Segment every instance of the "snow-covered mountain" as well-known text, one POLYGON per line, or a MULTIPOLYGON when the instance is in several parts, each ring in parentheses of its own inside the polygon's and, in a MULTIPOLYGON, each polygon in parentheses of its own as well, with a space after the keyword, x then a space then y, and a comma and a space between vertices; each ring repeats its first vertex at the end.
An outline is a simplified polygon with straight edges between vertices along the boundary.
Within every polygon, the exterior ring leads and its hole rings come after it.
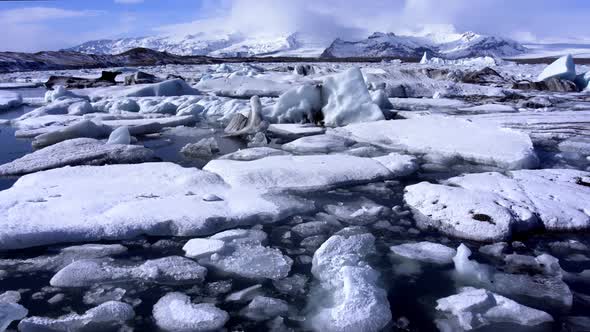
POLYGON ((402 36, 391 33, 384 33, 376 32, 364 40, 356 41, 345 41, 341 39, 337 39, 323 52, 322 57, 420 57, 426 52, 443 58, 454 59, 469 57, 491 56, 496 57, 514 56, 526 52, 526 48, 520 44, 512 40, 495 36, 481 35, 471 32, 450 35, 442 39, 440 35, 436 38, 409 36, 402 36))
POLYGON ((398 35, 391 33, 374 33, 366 39, 358 41, 346 41, 339 38, 334 41, 316 37, 310 34, 298 33, 278 35, 264 35, 248 36, 236 32, 211 34, 200 33, 183 36, 159 36, 90 41, 67 50, 91 54, 119 54, 138 47, 179 55, 206 55, 218 57, 285 56, 326 57, 395 57, 420 58, 426 51, 438 57, 453 59, 465 57, 490 56, 501 57, 520 55, 527 50, 523 46, 511 40, 494 36, 481 35, 470 32, 464 33, 430 34, 418 36, 398 35))
POLYGON ((165 36, 130 38, 111 40, 102 40, 90 41, 67 50, 91 54, 119 54, 138 47, 146 48, 178 55, 207 55, 221 57, 242 57, 272 55, 279 56, 283 55, 302 56, 319 56, 329 42, 323 41, 308 35, 297 33, 284 35, 252 36, 245 36, 239 33, 228 33, 213 36, 209 34, 194 34, 181 37, 165 36))

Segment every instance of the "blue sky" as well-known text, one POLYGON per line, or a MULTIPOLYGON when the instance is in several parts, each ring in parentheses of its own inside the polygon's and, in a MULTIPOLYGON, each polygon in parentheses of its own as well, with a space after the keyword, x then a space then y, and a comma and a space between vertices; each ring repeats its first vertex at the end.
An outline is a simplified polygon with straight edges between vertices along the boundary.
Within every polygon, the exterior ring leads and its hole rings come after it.
POLYGON ((349 39, 361 38, 375 31, 414 33, 425 28, 435 30, 450 30, 452 25, 459 32, 470 30, 482 33, 497 34, 523 41, 590 41, 590 30, 577 27, 586 27, 590 13, 590 0, 86 0, 0 1, 0 51, 27 51, 54 50, 71 46, 88 40, 143 36, 161 34, 180 35, 199 32, 238 31, 250 34, 282 34, 302 30, 323 35, 327 38, 341 37, 349 39))

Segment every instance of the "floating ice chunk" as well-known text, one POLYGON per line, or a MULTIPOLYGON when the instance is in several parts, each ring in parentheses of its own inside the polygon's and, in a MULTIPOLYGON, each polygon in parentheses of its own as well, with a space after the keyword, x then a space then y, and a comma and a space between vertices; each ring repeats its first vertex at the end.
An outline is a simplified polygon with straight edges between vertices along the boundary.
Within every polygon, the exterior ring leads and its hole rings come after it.
POLYGON ((252 320, 257 321, 262 321, 281 316, 288 314, 288 305, 285 301, 278 299, 262 296, 257 296, 252 299, 248 306, 241 310, 240 314, 245 317, 252 320))
POLYGON ((17 291, 7 291, 1 294, 0 295, 0 303, 16 303, 20 302, 21 298, 21 294, 17 291))
POLYGON ((470 279, 476 282, 485 283, 489 283, 491 279, 492 271, 491 267, 483 264, 480 264, 475 261, 468 259, 471 255, 471 251, 468 247, 463 244, 461 244, 457 249, 456 255, 451 259, 454 263, 456 272, 458 273, 461 278, 470 279))
POLYGON ((146 99, 142 98, 138 101, 140 108, 139 113, 146 114, 161 114, 176 115, 178 106, 175 104, 164 99, 165 100, 146 99))
POLYGON ((278 280, 273 280, 273 286, 280 292, 284 294, 295 296, 297 295, 301 295, 305 294, 306 288, 307 283, 309 278, 307 276, 300 274, 294 274, 293 276, 278 280))
POLYGON ((196 86, 199 90, 212 92, 219 96, 247 98, 254 96, 274 97, 278 97, 287 91, 292 88, 292 84, 273 80, 272 78, 242 76, 236 75, 226 77, 214 78, 206 80, 201 80, 196 86))
POLYGON ((230 294, 226 297, 225 301, 230 302, 245 302, 249 301, 255 297, 259 294, 262 293, 262 284, 258 284, 241 290, 230 294))
POLYGON ((289 138, 296 137, 316 135, 322 134, 325 132, 325 128, 313 125, 314 124, 296 124, 285 123, 281 124, 269 124, 268 132, 276 136, 289 138))
POLYGON ((36 136, 32 143, 33 147, 38 148, 42 148, 48 146, 67 140, 77 138, 91 138, 100 139, 108 136, 110 132, 109 128, 103 125, 97 124, 90 120, 83 120, 79 122, 61 129, 36 136))
POLYGON ((22 104, 23 100, 21 95, 17 93, 9 91, 6 91, 0 90, 0 111, 5 111, 14 108, 18 107, 22 104))
POLYGON ((553 318, 545 312, 525 306, 500 295, 488 291, 484 289, 477 289, 469 287, 464 287, 458 294, 437 300, 437 305, 436 309, 442 312, 447 318, 436 321, 437 325, 441 331, 460 330, 466 331, 480 328, 486 326, 491 328, 496 324, 500 324, 497 328, 505 328, 505 323, 514 324, 529 327, 537 326, 543 324, 553 322, 553 318))
POLYGON ((0 302, 0 331, 5 331, 11 323, 13 321, 22 319, 27 316, 28 310, 21 305, 16 303, 8 302, 0 302))
POLYGON ((203 258, 199 260, 200 264, 211 267, 228 274, 235 275, 248 279, 270 279, 272 280, 281 279, 287 276, 290 270, 293 261, 289 257, 282 254, 280 250, 267 247, 255 243, 237 244, 228 243, 234 249, 232 253, 216 255, 215 254, 208 258, 203 258))
POLYGON ((51 331, 65 331, 78 332, 87 331, 90 327, 94 330, 108 329, 117 325, 121 325, 134 318, 135 314, 133 308, 128 304, 115 301, 109 301, 87 311, 82 315, 72 313, 55 319, 44 317, 29 317, 22 320, 18 325, 19 331, 26 332, 51 331))
POLYGON ((5 227, 0 234, 0 250, 13 249, 64 242, 85 242, 106 239, 124 239, 133 238, 140 234, 190 236, 203 236, 240 225, 265 222, 269 223, 281 220, 293 214, 308 212, 313 208, 307 200, 284 194, 268 195, 248 187, 230 188, 218 175, 192 168, 184 168, 171 163, 144 163, 135 165, 111 165, 99 167, 70 167, 35 173, 20 178, 12 188, 0 192, 0 219, 5 227), (223 201, 207 202, 201 198, 207 194, 216 194, 223 201), (102 191, 102 195, 97 196, 96 191, 102 191))
POLYGON ((380 218, 386 217, 391 214, 391 210, 364 197, 360 197, 359 199, 335 204, 329 204, 324 207, 325 211, 336 217, 339 220, 351 225, 367 225, 375 222, 380 218))
POLYGON ((474 192, 466 189, 432 184, 424 182, 405 188, 404 200, 411 208, 419 226, 423 228, 433 227, 446 234, 461 238, 482 241, 498 241, 510 239, 516 221, 509 208, 503 207, 510 205, 506 202, 501 202, 501 198, 493 194, 482 192, 474 192))
POLYGON ((454 162, 465 160, 480 164, 491 165, 511 169, 530 168, 535 166, 539 163, 528 135, 507 129, 503 129, 483 123, 476 123, 454 118, 438 116, 423 116, 417 118, 402 120, 379 121, 373 122, 354 124, 332 130, 330 134, 341 135, 362 142, 370 143, 384 148, 407 152, 413 154, 437 155, 454 162))
POLYGON ((325 78, 322 86, 323 112, 325 124, 331 126, 340 126, 360 122, 383 120, 384 116, 379 106, 373 102, 369 93, 360 69, 355 67, 341 73, 325 78))
POLYGON ((153 308, 153 315, 158 326, 166 331, 183 332, 187 332, 214 331, 222 329, 225 324, 229 319, 229 315, 224 311, 209 303, 204 303, 196 304, 192 303, 189 297, 181 293, 167 293, 164 297, 160 298, 153 308))
POLYGON ((71 104, 68 108, 68 112, 67 113, 71 115, 82 115, 95 112, 95 111, 91 104, 87 101, 82 101, 71 104))
POLYGON ((185 115, 199 116, 203 115, 204 109, 205 108, 201 105, 197 104, 192 104, 185 107, 179 106, 176 113, 177 116, 187 116, 185 115))
POLYGON ((295 123, 299 123, 303 121, 312 121, 317 118, 316 114, 322 109, 322 100, 320 87, 313 85, 301 85, 303 86, 294 87, 288 90, 279 97, 271 112, 266 116, 274 122, 283 123, 288 122, 295 123))
POLYGON ((154 152, 141 146, 114 144, 106 144, 100 141, 89 138, 78 138, 64 141, 42 149, 26 155, 9 163, 0 166, 0 175, 9 176, 20 175, 67 166, 88 165, 121 164, 130 164, 154 161, 156 160, 154 152))
POLYGON ((256 147, 252 148, 242 149, 232 153, 220 157, 217 159, 224 159, 240 161, 250 161, 267 157, 271 156, 284 155, 289 155, 289 153, 282 150, 272 148, 268 147, 256 147))
POLYGON ((393 178, 398 175, 392 173, 379 162, 373 159, 342 155, 308 155, 306 156, 272 156, 251 161, 215 160, 209 162, 203 169, 220 175, 227 183, 236 188, 244 187, 278 191, 279 190, 296 190, 300 191, 321 190, 351 184, 357 184, 373 182, 378 180, 393 178))
POLYGON ((499 104, 484 104, 476 106, 464 108, 459 108, 458 111, 472 114, 493 113, 514 113, 518 111, 515 108, 509 105, 499 104))
POLYGON ((377 285, 378 273, 367 264, 368 256, 376 252, 374 244, 374 237, 369 233, 346 236, 336 235, 329 238, 315 253, 313 258, 312 273, 321 283, 321 287, 326 291, 333 294, 334 303, 321 305, 311 318, 312 328, 317 331, 381 331, 392 319, 386 292, 377 285))
POLYGON ((212 239, 192 239, 185 244, 183 248, 187 257, 195 258, 199 258, 213 254, 219 252, 225 248, 225 242, 220 240, 212 239))
POLYGON ((574 81, 576 77, 575 64, 572 56, 569 54, 558 59, 551 64, 547 66, 537 78, 538 81, 542 81, 551 78, 565 79, 566 80, 574 81))
POLYGON ((387 97, 387 96, 384 90, 380 89, 375 91, 369 92, 371 93, 371 97, 374 103, 379 106, 382 110, 390 110, 394 108, 394 107, 387 97))
POLYGON ((167 284, 199 283, 204 280, 207 270, 195 262, 189 259, 177 256, 172 256, 164 258, 149 260, 141 264, 133 265, 122 265, 108 259, 80 260, 72 263, 57 272, 50 281, 50 284, 55 287, 88 287, 96 284, 113 283, 117 282, 138 280, 146 282, 151 282, 167 284))
POLYGON ((84 295, 83 302, 88 305, 99 305, 109 301, 119 301, 123 298, 127 291, 122 288, 117 288, 110 286, 99 286, 87 291, 84 295))
POLYGON ((190 143, 186 145, 182 148, 180 152, 185 156, 189 158, 208 158, 212 156, 219 151, 219 147, 217 142, 213 136, 208 138, 204 138, 195 143, 190 143))
POLYGON ((429 242, 420 242, 418 243, 408 243, 390 247, 390 250, 397 255, 403 257, 410 259, 428 263, 440 264, 443 265, 453 263, 453 258, 456 254, 456 250, 441 244, 429 242))
POLYGON ((326 134, 316 135, 304 137, 283 145, 282 148, 287 151, 298 154, 315 154, 337 152, 343 151, 356 143, 355 141, 341 136, 337 136, 326 134))
MULTIPOLYGON (((174 79, 158 83, 143 85, 129 88, 114 90, 114 97, 141 97, 164 96, 196 95, 200 93, 198 90, 191 87, 183 79, 174 79)), ((99 93, 100 89, 96 91, 99 93)))
POLYGON ((128 127, 126 126, 122 126, 112 131, 108 139, 107 144, 120 144, 129 145, 131 142, 131 138, 128 127))
POLYGON ((372 158, 378 161, 394 174, 400 177, 411 175, 417 171, 419 167, 416 161, 416 158, 412 156, 395 153, 391 153, 384 156, 372 158))

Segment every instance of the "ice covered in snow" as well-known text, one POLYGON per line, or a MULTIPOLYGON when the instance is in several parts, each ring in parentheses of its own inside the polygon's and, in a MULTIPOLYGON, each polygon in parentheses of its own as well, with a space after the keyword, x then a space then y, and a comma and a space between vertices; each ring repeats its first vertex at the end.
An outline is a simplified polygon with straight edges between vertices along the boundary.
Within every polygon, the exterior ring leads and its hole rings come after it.
POLYGON ((355 141, 344 137, 326 134, 322 134, 320 135, 316 135, 303 137, 283 145, 282 148, 287 151, 298 154, 316 154, 336 152, 340 152, 345 150, 356 143, 355 141))
POLYGON ((551 78, 556 78, 568 80, 573 81, 576 79, 576 73, 574 61, 572 56, 568 54, 558 59, 548 66, 538 75, 537 80, 542 81, 551 78))
POLYGON ((107 141, 107 144, 118 144, 129 145, 131 142, 131 138, 128 127, 124 126, 122 126, 112 131, 107 141))
POLYGON ((291 124, 287 123, 285 124, 269 124, 268 132, 276 136, 289 137, 308 136, 322 134, 325 132, 325 128, 309 124, 291 124))
POLYGON ((236 75, 231 75, 228 77, 223 77, 201 80, 196 86, 200 91, 211 92, 218 96, 233 97, 248 98, 253 96, 268 97, 278 97, 287 91, 292 88, 292 84, 279 81, 275 81, 270 77, 255 77, 236 75))
POLYGON ((462 112, 478 114, 479 113, 513 113, 518 111, 515 108, 509 105, 499 104, 482 104, 484 105, 472 106, 474 107, 459 108, 458 111, 462 112))
POLYGON ((33 147, 38 148, 42 148, 61 142, 72 139, 85 137, 88 138, 95 138, 97 139, 107 137, 110 132, 109 128, 101 124, 98 124, 90 120, 84 120, 63 128, 36 136, 32 143, 33 147))
POLYGON ((310 85, 303 85, 289 89, 279 97, 272 110, 267 116, 275 122, 280 123, 290 122, 299 123, 305 120, 310 121, 316 118, 316 113, 320 111, 322 107, 322 98, 320 86, 310 85))
POLYGON ((192 332, 203 332, 221 330, 229 318, 228 313, 218 308, 214 304, 204 303, 194 304, 187 295, 176 292, 174 293, 169 293, 159 299, 153 308, 153 315, 157 325, 165 331, 192 332))
POLYGON ((491 66, 496 66, 502 64, 502 59, 496 58, 489 56, 478 57, 472 58, 450 59, 444 59, 444 58, 428 56, 427 52, 425 52, 419 64, 432 65, 439 65, 443 66, 447 65, 468 66, 476 66, 480 67, 491 66))
POLYGON ((6 91, 0 90, 0 111, 5 111, 10 109, 15 108, 21 105, 23 101, 22 97, 19 93, 8 91, 6 91))
POLYGON ((219 147, 217 142, 214 137, 207 137, 209 138, 204 138, 195 143, 190 143, 184 146, 180 151, 183 155, 189 158, 207 158, 212 156, 219 151, 219 147))
POLYGON ((232 153, 219 157, 219 159, 224 159, 240 161, 249 161, 263 158, 271 156, 286 155, 291 154, 285 151, 273 148, 267 147, 254 147, 250 148, 242 149, 232 153))
MULTIPOLYGON (((238 229, 224 232, 213 235, 209 240, 224 241, 224 246, 218 252, 205 254, 200 251, 199 256, 205 256, 198 260, 200 264, 217 270, 224 273, 254 280, 265 279, 277 280, 286 277, 291 269, 292 259, 287 256, 282 254, 280 250, 264 246, 266 235, 264 232, 256 230, 242 230, 238 229)), ((191 254, 191 249, 192 245, 187 244, 189 248, 185 248, 187 255, 191 254)))
POLYGON ((230 187, 218 175, 192 168, 185 168, 169 163, 146 163, 134 165, 122 165, 69 167, 35 173, 21 178, 10 189, 0 192, 0 217, 6 230, 0 233, 0 249, 14 249, 54 243, 132 238, 140 234, 191 236, 207 235, 242 224, 278 221, 292 214, 308 211, 311 207, 307 201, 290 196, 277 194, 268 196, 250 187, 230 187), (224 200, 218 201, 203 201, 202 196, 213 193, 224 200))
POLYGON ((89 138, 79 138, 64 141, 36 151, 22 157, 6 164, 0 165, 0 175, 7 176, 11 176, 20 175, 67 166, 90 165, 121 164, 132 164, 153 161, 157 160, 154 152, 141 146, 116 144, 106 144, 100 141, 89 138))
POLYGON ((360 122, 365 122, 383 120, 384 116, 379 106, 374 103, 368 91, 364 78, 360 69, 355 67, 338 74, 325 78, 323 82, 321 94, 323 105, 322 111, 325 124, 329 126, 340 126, 360 122))
POLYGON ((384 148, 407 152, 413 154, 424 154, 445 159, 452 164, 458 160, 464 160, 480 164, 489 165, 510 169, 531 168, 539 164, 531 141, 528 135, 511 130, 496 127, 492 125, 475 123, 455 118, 439 116, 423 116, 412 119, 381 121, 354 124, 332 130, 330 134, 346 136, 359 142, 370 143, 384 148))
POLYGON ((119 264, 111 259, 86 259, 76 261, 64 267, 55 274, 50 281, 50 284, 55 287, 88 287, 98 284, 113 283, 129 281, 137 281, 158 283, 165 284, 192 284, 202 282, 206 276, 207 270, 192 260, 178 256, 171 256, 157 259, 148 260, 140 264, 129 265, 123 264, 119 264))
POLYGON ((225 242, 221 240, 214 239, 200 238, 195 239, 191 239, 184 245, 183 249, 187 257, 195 258, 199 258, 207 256, 219 252, 225 248, 225 242))
POLYGON ((513 232, 537 229, 542 225, 546 230, 559 231, 583 230, 590 228, 590 207, 588 203, 590 199, 590 174, 583 171, 564 169, 546 169, 544 170, 523 170, 510 172, 506 175, 499 173, 487 173, 469 174, 449 179, 442 185, 423 183, 406 187, 405 200, 412 207, 415 216, 421 223, 434 227, 447 234, 464 238, 487 241, 508 239, 513 232))
POLYGON ((181 79, 174 79, 157 83, 149 84, 142 84, 124 88, 120 87, 111 87, 91 89, 85 89, 76 92, 81 93, 87 93, 91 100, 95 101, 106 98, 133 97, 155 97, 172 96, 195 95, 200 94, 199 90, 193 88, 181 79))
POLYGON ((234 188, 253 188, 276 191, 287 190, 305 191, 326 189, 351 184, 356 184, 372 182, 383 179, 394 178, 398 175, 393 173, 385 166, 375 159, 341 155, 307 155, 305 156, 272 156, 251 161, 215 160, 209 162, 203 169, 217 174, 234 188))
POLYGON ((484 289, 478 289, 470 287, 461 288, 458 294, 437 300, 437 310, 443 313, 446 318, 436 320, 436 324, 441 331, 467 331, 484 327, 492 328, 497 325, 498 330, 506 323, 518 325, 526 327, 534 327, 548 323, 553 322, 553 318, 545 312, 522 305, 503 296, 488 291, 484 289))
POLYGON ((331 303, 320 303, 311 317, 311 326, 316 331, 379 331, 385 327, 391 319, 392 314, 390 309, 386 291, 378 286, 379 273, 370 266, 367 262, 368 257, 376 252, 373 235, 366 233, 346 236, 342 235, 335 235, 329 238, 315 253, 313 257, 312 272, 315 278, 320 281, 320 287, 333 299, 331 303))
POLYGON ((12 302, 4 302, 0 301, 0 331, 5 331, 11 323, 12 321, 16 321, 22 319, 27 316, 28 310, 20 304, 12 302))
POLYGON ((48 90, 45 94, 45 100, 48 104, 49 103, 53 102, 59 99, 75 98, 79 98, 82 96, 77 95, 72 92, 67 90, 64 86, 58 85, 52 90, 48 90))
POLYGON ((438 243, 423 241, 425 242, 411 243, 407 243, 390 247, 390 250, 395 254, 402 257, 423 262, 443 265, 452 263, 452 259, 456 254, 456 250, 454 249, 438 243))
POLYGON ((74 313, 69 314, 56 318, 40 317, 36 316, 23 319, 18 325, 19 331, 26 332, 51 331, 64 331, 79 332, 86 331, 90 328, 94 330, 108 329, 114 326, 119 326, 134 318, 135 313, 131 305, 122 302, 114 301, 109 301, 91 309, 81 315, 74 313))

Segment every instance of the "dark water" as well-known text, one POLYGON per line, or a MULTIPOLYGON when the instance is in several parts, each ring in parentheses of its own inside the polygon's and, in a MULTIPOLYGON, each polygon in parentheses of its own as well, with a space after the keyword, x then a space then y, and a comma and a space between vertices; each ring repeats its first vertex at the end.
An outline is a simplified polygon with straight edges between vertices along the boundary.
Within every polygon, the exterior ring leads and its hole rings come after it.
MULTIPOLYGON (((0 164, 4 164, 19 158, 32 151, 31 144, 31 140, 27 139, 17 139, 14 135, 15 129, 8 125, 0 125, 0 164)), ((13 119, 33 109, 28 106, 23 106, 15 110, 8 112, 0 113, 0 119, 13 119)), ((16 180, 16 178, 12 178, 0 177, 0 191, 11 187, 16 180)))

